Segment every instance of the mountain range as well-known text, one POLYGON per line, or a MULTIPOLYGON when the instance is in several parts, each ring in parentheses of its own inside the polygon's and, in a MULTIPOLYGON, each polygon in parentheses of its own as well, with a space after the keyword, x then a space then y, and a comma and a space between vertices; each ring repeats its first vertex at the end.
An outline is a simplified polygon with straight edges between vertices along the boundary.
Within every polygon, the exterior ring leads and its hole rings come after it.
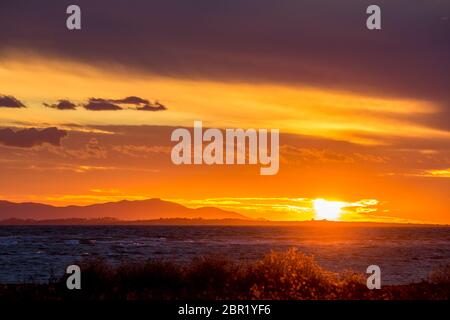
POLYGON ((142 220, 182 218, 187 219, 249 219, 241 214, 212 207, 189 208, 177 203, 154 198, 153 199, 130 201, 127 200, 82 206, 73 205, 61 207, 32 202, 18 203, 0 200, 0 220, 15 219, 49 220, 60 219, 93 219, 110 218, 122 220, 142 220))

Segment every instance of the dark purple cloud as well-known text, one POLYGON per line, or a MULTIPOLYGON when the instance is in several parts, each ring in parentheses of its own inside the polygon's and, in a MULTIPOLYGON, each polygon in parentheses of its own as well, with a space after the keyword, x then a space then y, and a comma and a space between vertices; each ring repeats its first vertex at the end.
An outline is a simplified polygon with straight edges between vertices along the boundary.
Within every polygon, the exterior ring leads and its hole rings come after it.
POLYGON ((113 103, 113 100, 109 99, 97 98, 89 98, 89 102, 96 103, 113 103))
POLYGON ((145 99, 135 96, 131 96, 121 99, 114 99, 94 98, 90 98, 89 100, 90 102, 99 103, 104 103, 104 102, 120 104, 130 104, 134 105, 149 104, 149 100, 145 99))
POLYGON ((28 148, 46 143, 59 147, 61 139, 67 135, 67 132, 59 129, 55 127, 50 127, 44 129, 28 128, 24 129, 14 130, 10 128, 6 128, 0 129, 0 144, 8 146, 17 147, 28 148))
POLYGON ((450 1, 400 0, 379 0, 375 3, 382 8, 382 31, 370 31, 365 28, 366 7, 374 2, 367 0, 285 0, 281 2, 270 0, 197 0, 195 4, 182 0, 134 0, 132 6, 123 1, 107 2, 96 0, 77 0, 83 12, 83 30, 74 32, 69 31, 60 23, 68 2, 53 0, 30 1, 20 0, 2 0, 0 15, 0 57, 11 49, 53 57, 70 59, 109 69, 118 64, 122 70, 130 70, 179 78, 262 83, 273 82, 284 84, 305 85, 377 95, 426 100, 438 103, 442 109, 440 113, 412 120, 439 128, 450 130, 450 99, 448 73, 450 69, 450 1))
POLYGON ((90 98, 88 102, 88 103, 82 106, 87 110, 96 111, 114 111, 121 110, 123 109, 119 106, 106 100, 97 98, 90 98))
POLYGON ((154 105, 150 104, 146 104, 140 107, 137 107, 136 110, 143 111, 160 111, 167 110, 167 108, 162 104, 158 102, 157 101, 154 105))
POLYGON ((0 96, 0 108, 25 108, 25 105, 20 101, 14 97, 13 96, 1 95, 0 96))
POLYGON ((77 105, 68 100, 60 100, 56 103, 52 104, 43 103, 44 106, 60 110, 75 110, 77 105))
POLYGON ((148 104, 150 103, 149 100, 134 96, 130 96, 123 99, 109 100, 115 103, 122 104, 132 104, 136 105, 143 104, 148 104))
POLYGON ((104 110, 124 110, 120 105, 133 105, 135 108, 131 110, 150 111, 162 111, 167 109, 166 107, 157 101, 153 104, 149 100, 134 96, 130 96, 122 99, 116 99, 94 98, 90 98, 88 102, 84 107, 89 110, 101 111, 104 110))

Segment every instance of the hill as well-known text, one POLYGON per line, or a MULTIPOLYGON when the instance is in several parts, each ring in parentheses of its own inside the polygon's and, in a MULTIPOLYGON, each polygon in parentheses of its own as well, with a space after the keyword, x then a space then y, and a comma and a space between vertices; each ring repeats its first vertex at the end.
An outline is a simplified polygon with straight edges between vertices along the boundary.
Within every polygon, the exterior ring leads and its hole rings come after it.
POLYGON ((241 214, 212 207, 190 208, 184 206, 177 203, 154 198, 145 200, 131 201, 125 200, 117 202, 112 202, 82 206, 70 206, 60 207, 38 203, 26 202, 28 203, 17 203, 6 201, 0 201, 0 220, 14 219, 27 220, 49 220, 72 219, 94 219, 109 218, 123 220, 139 220, 168 219, 180 218, 189 219, 249 219, 241 214))

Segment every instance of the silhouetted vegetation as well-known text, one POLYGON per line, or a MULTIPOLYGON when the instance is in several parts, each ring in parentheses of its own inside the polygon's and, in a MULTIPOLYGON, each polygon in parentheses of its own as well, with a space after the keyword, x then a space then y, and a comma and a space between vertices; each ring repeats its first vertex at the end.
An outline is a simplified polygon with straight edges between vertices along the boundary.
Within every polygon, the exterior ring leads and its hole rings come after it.
POLYGON ((333 273, 323 269, 310 257, 292 249, 285 252, 272 252, 260 260, 253 262, 240 262, 221 257, 206 257, 194 259, 190 264, 182 265, 164 261, 149 261, 145 263, 132 263, 114 267, 101 260, 86 260, 80 264, 82 271, 82 289, 69 291, 66 287, 66 277, 46 285, 40 284, 0 285, 0 299, 19 300, 23 299, 44 300, 74 299, 99 300, 191 299, 334 299, 450 299, 450 266, 446 266, 432 273, 428 280, 408 285, 384 286, 379 290, 369 290, 366 286, 366 276, 349 272, 333 273))

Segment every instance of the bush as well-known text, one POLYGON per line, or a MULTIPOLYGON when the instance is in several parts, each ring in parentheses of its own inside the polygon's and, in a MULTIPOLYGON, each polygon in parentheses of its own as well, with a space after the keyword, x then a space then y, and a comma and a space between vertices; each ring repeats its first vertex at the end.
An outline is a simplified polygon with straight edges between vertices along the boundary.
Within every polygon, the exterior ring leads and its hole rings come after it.
POLYGON ((82 290, 66 290, 66 276, 56 282, 45 285, 33 284, 11 285, 0 285, 0 298, 8 300, 55 300, 70 299, 97 300, 140 300, 163 299, 251 299, 304 300, 389 299, 450 299, 450 266, 445 266, 432 273, 427 281, 414 284, 394 286, 383 286, 381 290, 369 290, 366 286, 366 276, 348 271, 340 273, 333 273, 325 270, 317 264, 313 257, 305 255, 293 249, 283 252, 272 252, 258 261, 242 263, 222 257, 213 256, 197 258, 184 266, 167 261, 149 261, 142 263, 128 263, 113 267, 100 259, 83 261, 80 265, 82 272, 82 290))

